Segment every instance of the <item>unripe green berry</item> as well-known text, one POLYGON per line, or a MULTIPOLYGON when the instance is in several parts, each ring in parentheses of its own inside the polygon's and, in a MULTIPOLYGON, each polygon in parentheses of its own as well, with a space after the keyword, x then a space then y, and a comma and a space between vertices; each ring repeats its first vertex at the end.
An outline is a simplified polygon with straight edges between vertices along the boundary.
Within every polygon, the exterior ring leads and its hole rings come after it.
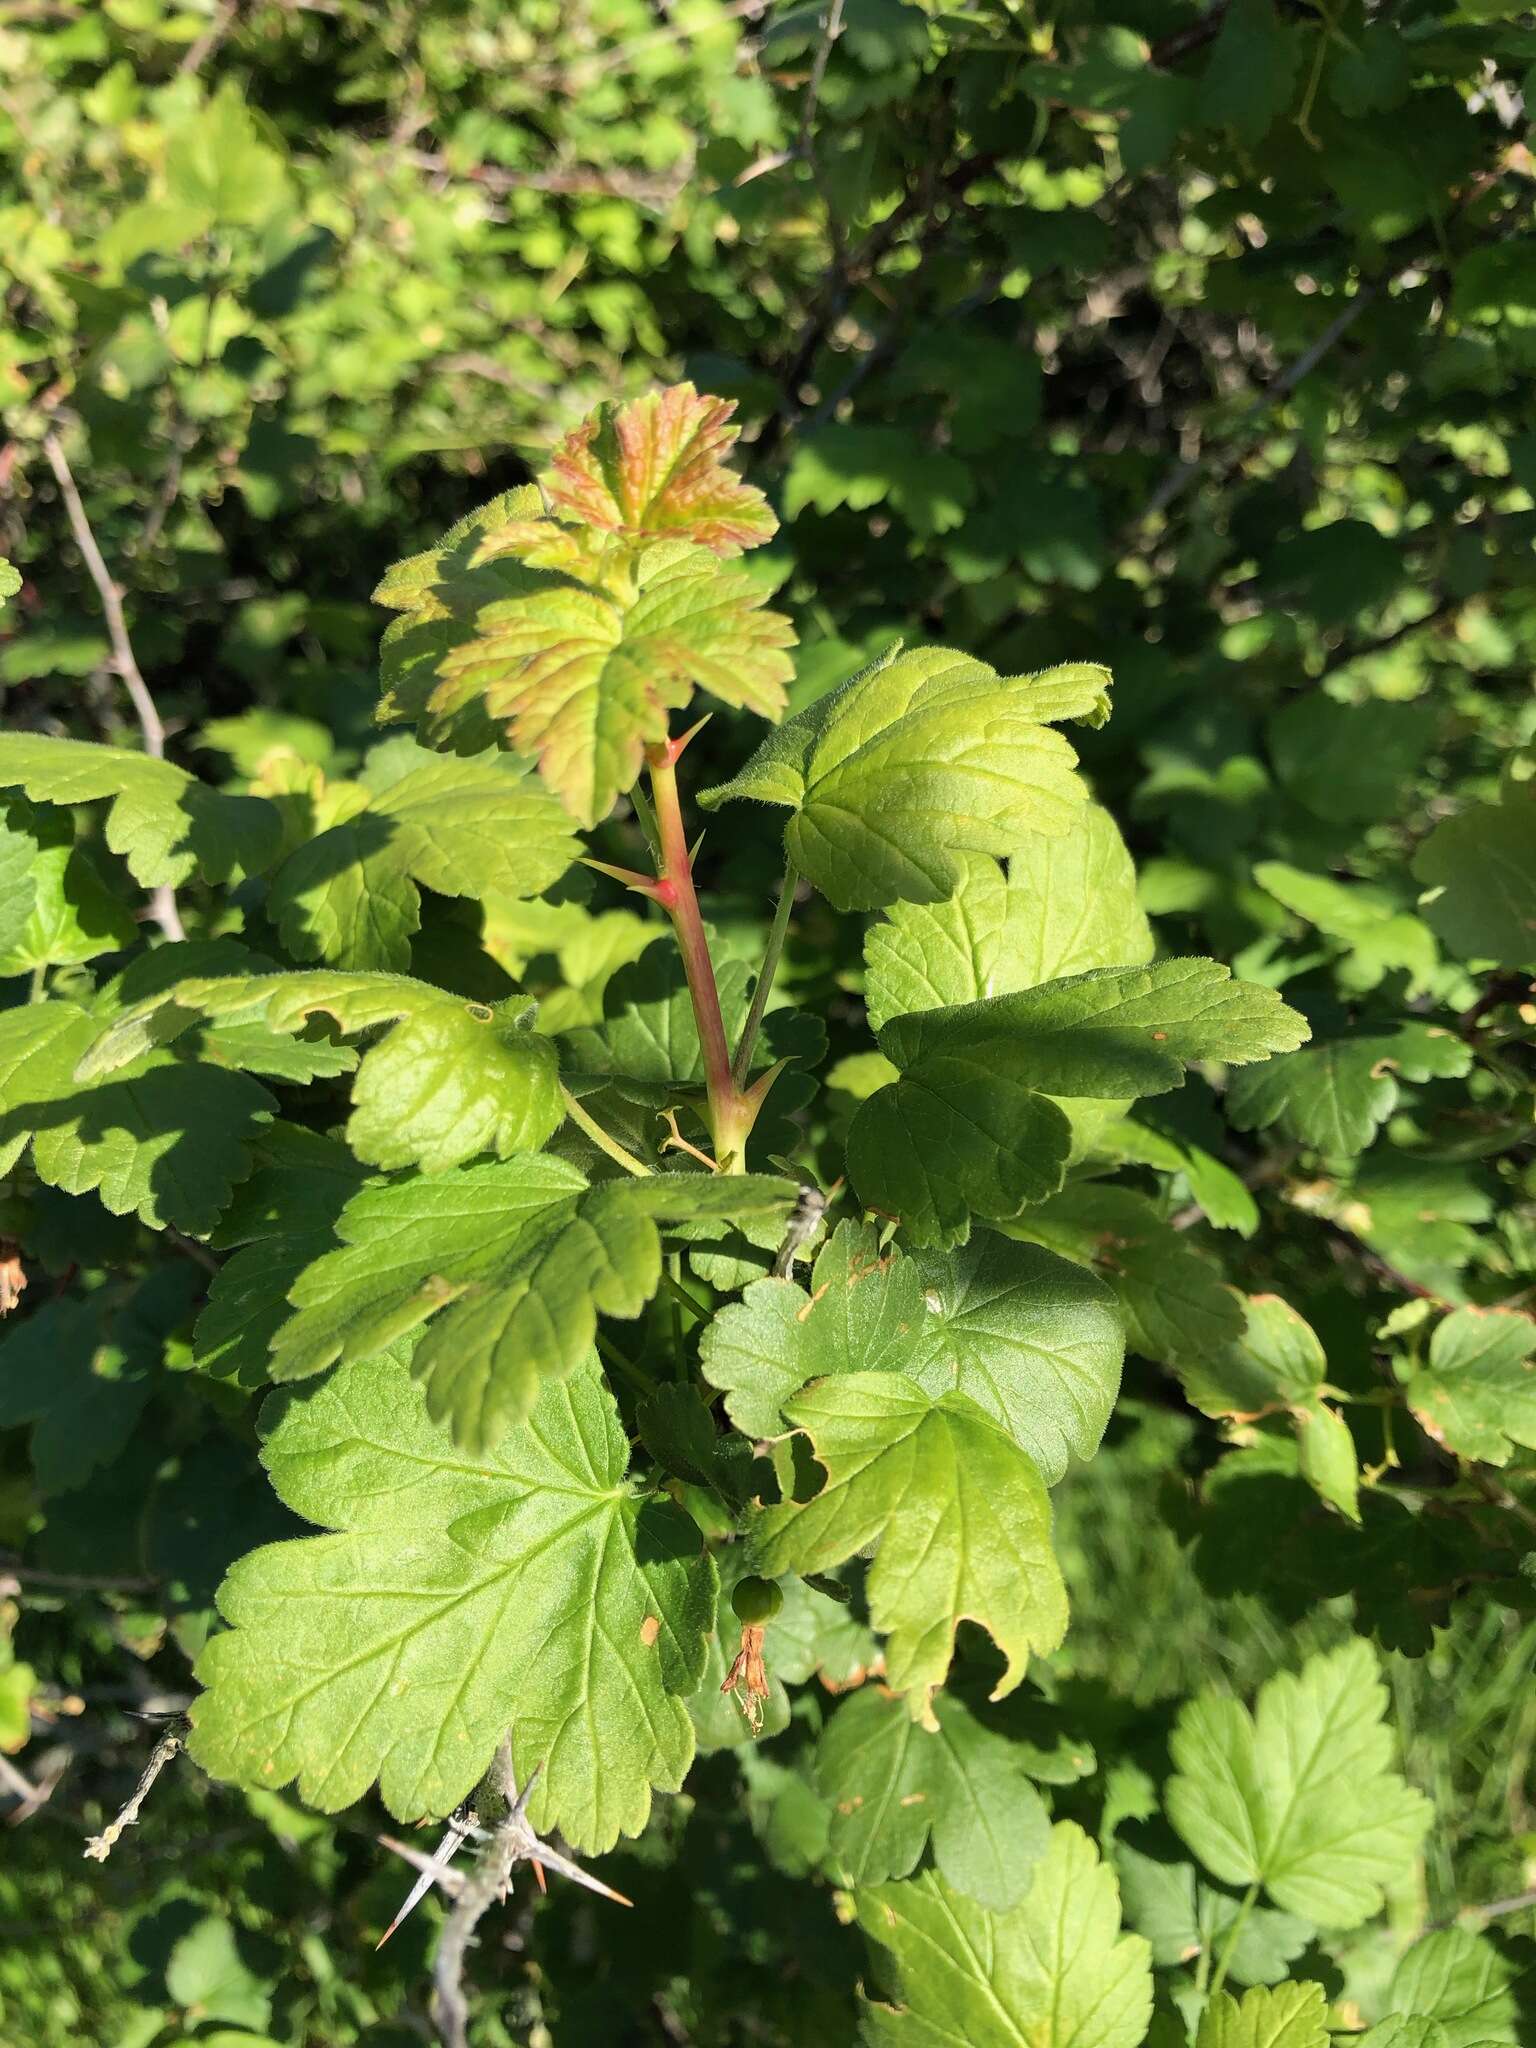
POLYGON ((773 1581, 749 1575, 738 1582, 732 1591, 732 1606, 737 1619, 747 1626, 760 1626, 774 1619, 782 1609, 783 1599, 780 1587, 773 1581))

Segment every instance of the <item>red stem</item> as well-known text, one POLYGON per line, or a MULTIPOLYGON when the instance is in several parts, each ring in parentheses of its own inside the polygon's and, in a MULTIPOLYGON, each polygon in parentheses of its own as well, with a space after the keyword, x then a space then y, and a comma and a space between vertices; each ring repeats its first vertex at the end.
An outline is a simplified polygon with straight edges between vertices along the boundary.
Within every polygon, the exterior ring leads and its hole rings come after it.
POLYGON ((646 749, 660 848, 660 875, 653 894, 671 918, 682 957, 704 1061, 708 1116, 718 1162, 724 1171, 743 1172, 745 1145, 758 1105, 740 1092, 735 1083, 709 947, 696 894, 677 785, 676 762, 692 734, 646 749))

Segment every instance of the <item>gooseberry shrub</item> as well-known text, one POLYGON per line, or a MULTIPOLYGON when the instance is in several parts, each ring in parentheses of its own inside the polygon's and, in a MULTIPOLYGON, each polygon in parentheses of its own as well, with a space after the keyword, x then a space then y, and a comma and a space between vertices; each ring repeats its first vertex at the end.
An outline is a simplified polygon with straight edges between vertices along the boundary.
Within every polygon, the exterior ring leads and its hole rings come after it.
MULTIPOLYGON (((1533 954, 1526 784, 1437 825, 1417 853, 1427 923, 1273 862, 1258 883, 1349 956, 1359 988, 1431 930, 1494 976, 1458 1025, 1427 1008, 1305 1016, 1274 984, 1156 946, 1119 827, 1092 796, 1072 740, 1110 717, 1112 676, 1091 657, 1011 676, 960 650, 891 643, 853 677, 797 699, 791 626, 749 556, 776 532, 767 500, 731 467, 732 406, 680 384, 602 408, 561 442, 537 483, 502 494, 383 577, 382 738, 349 780, 276 745, 226 788, 144 753, 32 732, 4 739, 6 961, 31 996, 0 1013, 0 1162, 13 1289, 91 1196, 94 1235, 0 1350, 0 1421, 28 1425, 44 1489, 81 1487, 179 1390, 233 1423, 260 1392, 260 1462, 229 1460, 247 1526, 209 1616, 188 1616, 190 1758, 215 1780, 337 1814, 374 1795, 403 1824, 458 1814, 499 1764, 531 1828, 591 1860, 663 1826, 656 1803, 734 1752, 779 1871, 835 1881, 869 1943, 861 2026, 870 2043, 1326 2045, 1332 1943, 1377 1917, 1416 1863, 1432 1810, 1398 1770, 1378 1647, 1421 1653, 1450 1597, 1477 1579, 1522 1604, 1497 1469, 1536 1443, 1528 1314, 1419 1283, 1377 1323, 1391 1377, 1343 1369, 1288 1299, 1228 1288, 1191 1225, 1251 1237, 1257 1187, 1301 1153, 1356 1158, 1411 1090, 1484 1073, 1477 1114, 1502 1120, 1521 1093, 1519 1057, 1492 1042, 1533 954), (1198 1685, 1165 1727, 1094 1730, 1116 1761, 1095 1807, 1088 1710, 1051 1676, 1078 1590, 1053 1547, 1052 1490, 1093 1461, 1113 1417, 1127 1344, 1226 1435, 1196 1530, 1215 1574, 1342 1603, 1356 1630, 1241 1698, 1198 1685), (783 847, 776 903, 725 922, 710 903, 712 847, 748 834, 783 847), (862 948, 835 1001, 796 932, 843 922, 862 948), (1404 1482, 1395 1426, 1444 1452, 1432 1482, 1404 1482), (148 892, 138 921, 102 863, 148 892)), ((1467 2043, 1525 1964, 1461 1932, 1427 1936, 1378 1995, 1377 2048, 1467 2043)), ((1367 1256, 1392 1200, 1320 1186, 1315 1210, 1367 1256)))

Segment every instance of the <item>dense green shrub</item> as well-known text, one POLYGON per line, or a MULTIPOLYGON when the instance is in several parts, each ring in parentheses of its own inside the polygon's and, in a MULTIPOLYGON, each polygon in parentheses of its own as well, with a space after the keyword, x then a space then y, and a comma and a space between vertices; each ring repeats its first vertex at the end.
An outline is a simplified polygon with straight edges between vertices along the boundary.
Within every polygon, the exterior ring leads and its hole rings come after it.
POLYGON ((21 2042, 400 2044, 423 2037, 442 1899, 372 1953, 411 1879, 378 1832, 453 1811, 510 1736, 530 1820, 635 1904, 626 1912, 550 1871, 479 1922, 473 2041, 1325 2045, 1330 2029, 1396 2048, 1530 2039, 1530 1530, 1536 1523, 1533 1099, 1536 260, 1524 126, 1536 31, 1499 6, 966 5, 294 0, 18 5, 0 10, 6 300, 0 647, 0 1297, 18 1296, 0 1354, 0 1761, 14 1820, 0 1877, 0 2032, 21 2042), (108 1862, 78 1862, 190 1700, 193 1728, 108 1862))

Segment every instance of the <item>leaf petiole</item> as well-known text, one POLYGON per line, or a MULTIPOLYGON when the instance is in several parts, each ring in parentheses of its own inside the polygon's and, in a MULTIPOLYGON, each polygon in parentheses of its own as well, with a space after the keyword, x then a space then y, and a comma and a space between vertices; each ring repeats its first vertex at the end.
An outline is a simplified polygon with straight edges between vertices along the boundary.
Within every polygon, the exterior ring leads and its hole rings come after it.
POLYGON ((608 1133, 582 1106, 568 1088, 562 1082, 560 1092, 568 1116, 604 1153, 627 1172, 638 1177, 649 1177, 653 1170, 608 1133))
POLYGON ((744 1086, 750 1067, 756 1040, 773 986, 786 937, 799 877, 794 861, 788 859, 749 1011, 737 1047, 732 1067, 734 1082, 738 1089, 744 1086))

